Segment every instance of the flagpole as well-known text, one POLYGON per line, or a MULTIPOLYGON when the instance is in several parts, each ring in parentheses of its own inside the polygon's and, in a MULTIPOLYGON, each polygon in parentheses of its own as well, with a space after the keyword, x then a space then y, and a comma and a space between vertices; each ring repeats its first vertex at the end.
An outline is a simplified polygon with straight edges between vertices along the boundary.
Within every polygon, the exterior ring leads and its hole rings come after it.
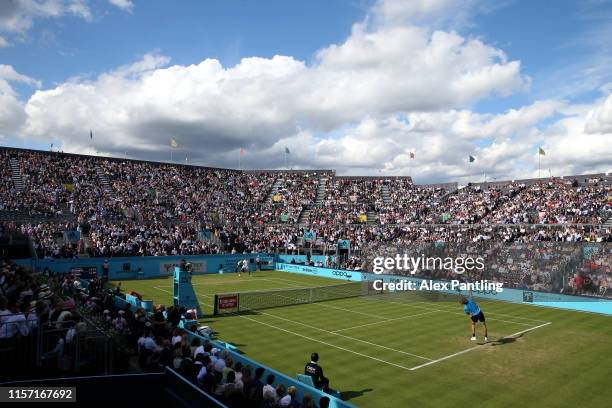
POLYGON ((285 166, 284 166, 286 170, 288 170, 287 163, 287 155, 288 155, 286 151, 285 152, 285 166))
POLYGON ((413 161, 411 154, 411 152, 409 152, 409 175, 412 179, 412 159, 413 161))
POLYGON ((539 150, 538 153, 538 178, 541 178, 541 155, 539 150))
POLYGON ((241 151, 239 150, 238 166, 238 169, 241 170, 241 151))

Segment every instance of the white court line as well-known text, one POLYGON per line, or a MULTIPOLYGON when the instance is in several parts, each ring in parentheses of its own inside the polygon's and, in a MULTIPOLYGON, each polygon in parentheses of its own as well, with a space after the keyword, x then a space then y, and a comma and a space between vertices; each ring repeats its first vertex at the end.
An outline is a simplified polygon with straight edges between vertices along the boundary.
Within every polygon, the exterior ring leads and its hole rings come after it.
POLYGON ((153 288, 158 290, 161 291, 168 293, 173 295, 173 292, 160 288, 162 287, 153 286, 153 288))
MULTIPOLYGON (((518 319, 530 321, 538 323, 547 323, 542 320, 528 318, 520 316, 514 316, 502 313, 488 312, 487 315, 504 316, 512 317, 518 319)), ((492 320, 521 325, 529 326, 532 324, 513 321, 509 321, 495 318, 489 318, 487 319, 492 320)), ((268 278, 282 281, 298 283, 300 281, 296 281, 282 278, 277 278, 272 277, 268 278)), ((384 301, 390 303, 395 303, 399 304, 410 305, 406 302, 397 302, 388 300, 378 299, 374 300, 384 301)), ((461 315, 464 313, 456 312, 452 311, 448 309, 435 309, 441 311, 447 311, 445 312, 461 315)), ((428 304, 428 302, 420 301, 411 301, 410 304, 414 303, 428 304)), ((422 309, 425 307, 419 307, 422 309)), ((343 300, 342 298, 338 300, 343 300)), ((418 307, 417 305, 413 307, 418 307)))
MULTIPOLYGON (((385 321, 389 321, 394 320, 396 319, 387 318, 380 316, 366 314, 367 316, 374 317, 378 319, 382 319, 385 321)), ((324 305, 320 303, 305 303, 299 305, 317 305, 331 307, 333 306, 328 305, 324 305)), ((338 309, 349 312, 355 313, 364 314, 364 313, 348 310, 350 309, 339 308, 333 307, 334 309, 338 309)), ((207 297, 213 297, 215 296, 207 295, 202 293, 198 293, 198 295, 201 295, 207 297)), ((258 311, 258 313, 259 313, 268 314, 263 312, 258 311)), ((378 321, 374 323, 380 323, 380 321, 378 321)), ((276 317, 278 316, 272 315, 270 315, 276 317)))
MULTIPOLYGON (((391 318, 387 318, 383 316, 379 315, 372 314, 359 311, 343 308, 337 306, 333 306, 323 303, 314 302, 312 303, 308 303, 306 304, 316 305, 321 307, 325 307, 329 308, 362 315, 378 319, 382 319, 386 321, 388 320, 392 320, 391 318)), ((275 279, 283 281, 292 282, 298 282, 296 281, 292 281, 280 278, 269 278, 271 279, 275 279)), ((305 282, 301 282, 302 285, 305 282)), ((267 289, 263 289, 264 292, 267 289)), ((291 289, 290 287, 286 289, 291 289)), ((336 300, 341 300, 340 298, 336 300)), ((294 289, 298 289, 297 287, 294 289)))
MULTIPOLYGON (((409 369, 412 371, 446 360, 451 358, 457 356, 464 354, 473 350, 481 348, 492 345, 494 342, 483 344, 469 348, 465 350, 434 360, 428 362, 411 368, 409 369)), ((501 338, 497 341, 501 340, 514 337, 527 332, 532 331, 537 329, 551 324, 551 322, 548 322, 541 325, 529 328, 524 330, 501 338)))
MULTIPOLYGON (((514 316, 506 314, 500 313, 490 312, 486 314, 492 315, 513 317, 517 319, 526 320, 539 323, 545 323, 546 321, 535 319, 519 316, 514 316)), ((272 279, 289 282, 299 283, 303 284, 303 282, 296 281, 282 278, 269 277, 268 279, 272 279)), ((428 302, 420 301, 410 301, 416 303, 428 304, 428 302)), ((510 322, 508 323, 513 323, 525 325, 529 325, 530 324, 514 322, 510 322)), ((504 322, 509 322, 500 319, 490 319, 504 322)), ((396 302, 388 301, 391 303, 406 303, 404 302, 396 302)), ((456 312, 451 312, 456 314, 462 314, 457 312, 456 312)), ((444 310, 443 308, 439 310, 444 310)))
POLYGON ((333 309, 341 310, 343 311, 362 315, 367 316, 378 319, 383 319, 381 320, 388 321, 393 319, 391 318, 387 318, 383 316, 379 315, 376 315, 368 313, 343 308, 322 303, 313 302, 308 304, 312 305, 316 305, 321 307, 325 307, 333 309))
POLYGON ((339 346, 320 340, 316 339, 297 333, 275 326, 274 325, 259 321, 245 316, 239 315, 239 317, 282 331, 296 336, 304 338, 308 340, 316 342, 341 350, 357 355, 373 360, 389 365, 405 370, 409 371, 410 368, 397 364, 390 362, 365 354, 358 352, 339 346))
MULTIPOLYGON (((391 319, 383 316, 347 309, 336 306, 328 305, 327 304, 314 302, 315 303, 305 303, 303 304, 317 305, 317 306, 329 308, 362 315, 378 319, 389 320, 391 319)), ((269 290, 278 289, 308 289, 311 287, 305 287, 293 287, 271 288, 265 288, 260 290, 252 291, 250 292, 265 292, 269 290)), ((262 277, 258 279, 263 279, 262 277)), ((282 278, 278 280, 283 280, 282 278)), ((244 291, 240 293, 245 293, 244 291)), ((207 296, 209 295, 204 295, 207 296)))
MULTIPOLYGON (((546 321, 535 319, 519 316, 515 316, 507 314, 494 312, 487 312, 487 315, 506 316, 518 319, 526 320, 537 323, 546 323, 546 321)), ((430 304, 434 302, 414 301, 409 301, 413 303, 430 304)), ((451 313, 458 314, 463 314, 459 312, 455 312, 449 309, 439 309, 442 310, 446 310, 451 313)), ((388 301, 394 303, 405 304, 409 304, 406 302, 398 302, 388 301)), ((512 323, 527 325, 529 325, 525 323, 511 322, 512 323)), ((492 320, 505 321, 498 319, 490 319, 492 320)), ((490 302, 494 300, 488 299, 490 302)), ((380 300, 379 298, 375 300, 380 300)))
MULTIPOLYGON (((466 353, 476 349, 484 347, 494 343, 489 343, 472 347, 462 351, 437 359, 433 360, 420 356, 413 355, 430 361, 426 363, 410 368, 357 352, 326 342, 312 338, 263 322, 242 315, 238 315, 238 317, 246 319, 300 337, 351 353, 358 355, 409 371, 413 371, 466 353)), ((519 335, 551 324, 551 322, 546 322, 546 323, 517 332, 501 338, 502 339, 511 338, 519 335)), ((286 319, 279 316, 273 315, 267 313, 259 312, 265 314, 285 320, 286 319)), ((440 311, 443 312, 449 312, 445 310, 436 310, 422 314, 426 314, 440 311)), ((202 296, 209 297, 214 297, 210 295, 202 294, 202 296)), ((395 351, 408 354, 410 353, 394 350, 395 351)), ((418 315, 405 316, 408 317, 413 317, 418 315)), ((316 329, 326 331, 324 330, 310 326, 316 329)), ((386 348, 385 346, 375 345, 381 347, 386 348)), ((296 322, 303 325, 308 326, 302 323, 296 322)), ((351 338, 348 336, 341 336, 344 337, 351 338)), ((338 333, 328 332, 334 334, 338 333)))
POLYGON ((380 321, 369 323, 359 325, 332 331, 332 333, 336 333, 340 332, 354 329, 373 325, 384 323, 391 321, 399 320, 425 315, 439 312, 438 310, 435 310, 431 311, 422 313, 395 318, 392 318, 385 321, 380 321))
POLYGON ((405 351, 394 349, 390 347, 385 346, 360 339, 354 337, 348 336, 310 325, 297 321, 284 318, 283 317, 260 311, 257 312, 260 314, 267 315, 281 320, 297 324, 306 327, 321 331, 326 333, 331 334, 349 339, 355 341, 370 345, 376 347, 407 355, 429 361, 433 360, 432 359, 422 356, 410 353, 405 351))
MULTIPOLYGON (((392 301, 384 299, 372 299, 374 300, 387 303, 392 303, 402 305, 407 307, 432 310, 431 308, 421 306, 413 305, 407 302, 400 302, 392 301)), ((511 324, 514 324, 526 326, 531 326, 530 324, 526 323, 511 321, 495 318, 488 317, 489 314, 498 315, 498 314, 488 312, 484 314, 487 315, 487 320, 499 321, 511 324)), ((433 310, 453 314, 460 315, 464 315, 464 313, 458 312, 454 312, 448 309, 433 309, 433 310)), ((425 302, 417 302, 420 303, 427 303, 425 302)), ((540 322, 542 321, 537 321, 540 322)))
MULTIPOLYGON (((397 350, 392 348, 363 340, 356 338, 344 335, 338 333, 296 321, 292 320, 276 315, 261 311, 257 311, 257 313, 270 316, 276 318, 286 321, 294 323, 317 330, 342 337, 348 338, 348 339, 368 344, 373 346, 408 355, 422 359, 427 360, 432 360, 428 358, 400 350, 397 350)), ((423 314, 419 314, 417 315, 405 316, 401 318, 419 316, 423 314)), ((203 296, 210 297, 209 295, 197 293, 203 296)), ((388 321, 397 319, 387 319, 388 321)), ((378 321, 374 323, 382 323, 378 321)), ((432 311, 427 313, 433 313, 432 311)))

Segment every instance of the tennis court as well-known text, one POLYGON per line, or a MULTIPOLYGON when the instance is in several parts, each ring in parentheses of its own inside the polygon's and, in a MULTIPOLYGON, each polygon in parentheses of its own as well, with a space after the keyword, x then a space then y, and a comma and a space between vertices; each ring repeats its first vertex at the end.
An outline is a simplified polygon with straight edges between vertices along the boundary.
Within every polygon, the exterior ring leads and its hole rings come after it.
MULTIPOLYGON (((604 353, 603 339, 609 342, 612 338, 610 319, 603 316, 489 301, 479 302, 486 315, 489 328, 489 344, 476 343, 469 341, 469 322, 458 303, 449 300, 433 301, 401 294, 393 295, 386 294, 345 298, 322 302, 257 310, 247 313, 203 318, 200 323, 212 326, 220 339, 232 343, 252 358, 291 376, 301 372, 311 352, 316 351, 321 355, 321 363, 334 388, 342 390, 342 397, 359 406, 393 406, 412 401, 421 406, 446 406, 468 403, 476 396, 500 402, 493 406, 515 405, 518 401, 542 397, 539 390, 559 385, 564 379, 562 367, 574 360, 584 370, 604 369, 594 355, 597 349, 604 353), (589 347, 589 352, 571 357, 577 344, 589 347), (534 380, 533 371, 540 371, 544 374, 534 380), (507 388, 516 388, 516 393, 507 393, 507 388), (590 332, 583 332, 585 324, 590 332)), ((338 280, 273 271, 265 271, 239 277, 235 274, 196 276, 192 279, 204 313, 211 314, 215 295, 219 293, 281 290, 339 284, 338 280)), ((172 283, 170 279, 123 282, 124 289, 132 289, 158 304, 172 304, 172 283)), ((265 301, 266 292, 257 293, 265 301)))

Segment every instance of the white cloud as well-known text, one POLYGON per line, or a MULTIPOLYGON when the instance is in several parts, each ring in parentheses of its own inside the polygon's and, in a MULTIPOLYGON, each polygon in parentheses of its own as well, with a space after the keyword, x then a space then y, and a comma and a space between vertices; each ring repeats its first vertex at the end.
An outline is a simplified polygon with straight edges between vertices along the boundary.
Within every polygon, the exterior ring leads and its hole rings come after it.
POLYGON ((592 134, 612 133, 612 93, 599 105, 588 113, 585 125, 585 133, 592 134))
POLYGON ((111 4, 125 11, 131 12, 133 10, 134 6, 133 2, 130 0, 108 0, 110 4, 111 4))
POLYGON ((530 80, 520 73, 520 62, 508 60, 503 51, 472 38, 467 38, 451 31, 433 30, 423 25, 387 23, 382 19, 376 26, 358 22, 345 42, 322 47, 310 64, 288 56, 244 58, 234 67, 223 67, 218 60, 206 59, 196 64, 167 66, 169 59, 157 54, 149 54, 134 63, 103 74, 91 81, 75 79, 48 90, 35 92, 24 108, 29 116, 22 135, 45 138, 50 134, 62 135, 66 148, 81 149, 83 129, 95 128, 102 135, 109 151, 130 149, 148 154, 165 146, 170 137, 176 137, 186 149, 207 148, 201 159, 218 163, 223 152, 245 146, 253 150, 267 151, 279 140, 294 135, 299 125, 319 138, 327 132, 336 132, 361 122, 367 117, 375 119, 407 112, 439 110, 467 106, 484 97, 520 92, 528 86, 530 80))
MULTIPOLYGON (((8 84, 8 81, 19 82, 24 83, 30 86, 41 87, 41 82, 35 79, 19 73, 10 65, 0 64, 0 81, 4 81, 5 84, 8 84)), ((0 89, 4 92, 13 92, 11 88, 4 87, 0 89)))
POLYGON ((16 133, 25 122, 26 116, 23 103, 18 99, 18 95, 11 85, 11 82, 23 83, 29 86, 40 87, 41 85, 40 81, 19 73, 11 66, 0 64, 0 137, 5 140, 5 135, 12 135, 16 133))
POLYGON ((496 115, 475 113, 469 110, 454 110, 439 112, 415 113, 408 115, 412 125, 412 130, 416 132, 429 132, 438 131, 454 137, 467 139, 504 138, 515 136, 520 132, 530 128, 552 115, 565 106, 564 102, 553 100, 536 101, 534 104, 517 109, 511 109, 502 114, 496 115))
POLYGON ((537 143, 547 146, 546 160, 558 160, 558 171, 601 168, 612 154, 601 133, 584 140, 586 132, 609 132, 610 109, 604 100, 581 108, 552 98, 498 114, 476 113, 470 109, 479 100, 521 92, 530 87, 530 79, 521 73, 521 62, 510 60, 501 49, 436 24, 462 14, 468 16, 469 4, 443 0, 401 1, 381 0, 368 12, 364 21, 355 24, 345 41, 321 48, 310 63, 288 56, 243 58, 236 66, 225 67, 216 59, 205 59, 193 65, 170 65, 170 58, 150 52, 137 61, 102 74, 93 79, 73 78, 51 89, 39 90, 22 106, 21 137, 47 139, 56 135, 65 151, 88 152, 90 128, 94 130, 96 149, 115 155, 128 151, 131 156, 167 161, 169 140, 174 137, 179 144, 175 157, 188 153, 192 162, 235 168, 240 147, 247 149, 242 166, 263 168, 282 167, 284 146, 291 148, 290 165, 300 167, 332 168, 348 174, 414 174, 419 181, 468 180, 477 173, 508 178, 533 174, 537 157, 532 154, 537 143), (587 149, 592 140, 600 159, 590 160, 587 149), (478 161, 468 166, 467 156, 475 155, 478 161), (553 122, 544 132, 540 130, 543 121, 553 122), (409 160, 409 152, 416 152, 417 160, 409 160), (564 153, 554 151, 555 142, 564 153))
POLYGON ((543 135, 543 142, 546 153, 542 166, 550 167, 559 173, 564 169, 563 173, 575 173, 607 171, 612 171, 612 118, 612 95, 609 95, 595 102, 587 110, 561 119, 546 129, 543 135))
POLYGON ((7 47, 11 45, 4 37, 0 36, 0 48, 2 48, 7 47))
POLYGON ((35 19, 42 18, 57 18, 69 15, 75 16, 88 21, 92 21, 92 15, 86 0, 4 0, 0 2, 0 31, 13 34, 24 35, 32 26, 35 19))

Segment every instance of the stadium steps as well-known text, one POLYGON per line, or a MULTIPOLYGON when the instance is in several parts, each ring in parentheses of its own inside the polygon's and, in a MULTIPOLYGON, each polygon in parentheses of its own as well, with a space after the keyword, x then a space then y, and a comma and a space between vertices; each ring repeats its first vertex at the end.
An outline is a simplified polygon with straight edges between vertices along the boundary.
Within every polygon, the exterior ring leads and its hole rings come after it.
POLYGON ((15 156, 11 156, 9 160, 9 164, 11 169, 12 177, 14 183, 17 191, 22 192, 25 188, 22 175, 21 173, 19 159, 15 156))
POLYGON ((391 204, 391 200, 390 196, 389 187, 387 184, 383 184, 381 190, 381 194, 383 201, 385 205, 389 205, 391 204))
POLYGON ((280 187, 283 183, 284 181, 282 177, 278 177, 273 183, 270 191, 266 197, 265 201, 267 202, 271 202, 272 201, 272 197, 277 193, 280 187))
POLYGON ((224 247, 225 245, 223 241, 217 236, 215 234, 211 234, 209 238, 203 238, 202 241, 209 242, 219 246, 220 247, 224 247))
POLYGON ((372 210, 368 210, 366 213, 367 219, 367 224, 376 224, 378 220, 378 216, 376 212, 372 210))
POLYGON ((95 170, 102 185, 105 191, 109 193, 113 191, 111 184, 107 176, 99 166, 95 166, 95 170))
POLYGON ((322 203, 325 197, 327 186, 328 177, 323 176, 319 178, 317 187, 317 191, 315 199, 315 203, 318 205, 322 203))
POLYGON ((304 206, 298 218, 298 224, 300 225, 304 225, 309 223, 311 210, 308 206, 304 206))

